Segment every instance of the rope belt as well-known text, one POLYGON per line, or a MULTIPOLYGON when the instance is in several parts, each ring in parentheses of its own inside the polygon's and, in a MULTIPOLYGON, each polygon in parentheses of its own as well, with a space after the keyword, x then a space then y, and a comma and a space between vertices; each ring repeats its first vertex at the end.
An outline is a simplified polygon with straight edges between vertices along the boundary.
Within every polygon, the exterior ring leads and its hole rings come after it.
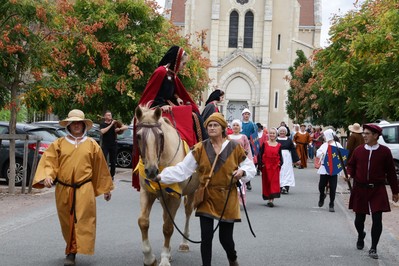
POLYGON ((78 189, 85 184, 92 181, 92 179, 90 178, 88 179, 83 181, 79 183, 69 184, 63 182, 57 179, 56 180, 58 183, 62 185, 67 187, 71 187, 73 190, 73 198, 72 205, 70 211, 70 215, 74 214, 74 223, 77 223, 76 213, 75 209, 76 199, 76 189, 78 189))

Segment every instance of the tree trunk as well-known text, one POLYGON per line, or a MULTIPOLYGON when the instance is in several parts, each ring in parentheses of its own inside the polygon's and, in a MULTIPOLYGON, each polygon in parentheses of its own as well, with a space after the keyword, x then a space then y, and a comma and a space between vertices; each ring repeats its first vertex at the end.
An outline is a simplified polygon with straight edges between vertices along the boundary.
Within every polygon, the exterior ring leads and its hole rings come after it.
MULTIPOLYGON (((11 113, 9 127, 9 134, 11 135, 15 135, 16 133, 17 111, 18 102, 17 95, 17 87, 18 85, 13 84, 11 88, 11 113)), ((13 139, 11 140, 10 141, 10 157, 9 155, 10 160, 10 164, 9 168, 10 170, 8 182, 9 189, 9 193, 11 194, 15 194, 15 180, 16 170, 15 149, 15 140, 13 139)))

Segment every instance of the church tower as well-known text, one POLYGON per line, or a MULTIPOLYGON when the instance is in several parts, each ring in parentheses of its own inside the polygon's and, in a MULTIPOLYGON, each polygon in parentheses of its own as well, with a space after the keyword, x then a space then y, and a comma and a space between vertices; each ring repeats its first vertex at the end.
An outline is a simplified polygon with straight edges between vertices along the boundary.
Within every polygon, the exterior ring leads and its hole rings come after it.
POLYGON ((201 40, 192 39, 192 44, 200 46, 204 42, 209 48, 209 57, 211 64, 209 75, 212 81, 209 85, 209 91, 205 92, 204 100, 215 87, 225 91, 225 99, 220 109, 228 121, 241 117, 241 111, 245 108, 249 108, 252 112, 253 121, 266 124, 268 128, 278 126, 282 120, 291 125, 285 107, 289 85, 284 78, 289 73, 288 69, 296 59, 296 50, 302 50, 308 56, 312 55, 313 50, 320 47, 321 15, 321 0, 166 0, 164 9, 171 9, 170 19, 175 25, 180 26, 185 34, 193 34, 197 32, 203 32, 205 37, 201 40))

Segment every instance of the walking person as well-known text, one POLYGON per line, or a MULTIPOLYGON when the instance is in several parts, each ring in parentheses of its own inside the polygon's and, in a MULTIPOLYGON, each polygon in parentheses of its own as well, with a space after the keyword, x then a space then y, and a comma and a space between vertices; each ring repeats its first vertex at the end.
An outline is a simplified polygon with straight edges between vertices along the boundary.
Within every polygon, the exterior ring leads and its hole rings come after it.
POLYGON ((329 145, 338 147, 339 148, 343 148, 341 144, 335 141, 334 138, 335 132, 331 129, 327 129, 324 133, 325 144, 324 142, 317 151, 316 157, 320 158, 321 162, 320 168, 318 169, 317 173, 320 175, 318 187, 319 189, 319 199, 318 206, 321 207, 324 205, 324 201, 326 197, 326 192, 327 183, 329 186, 329 195, 330 199, 329 206, 329 212, 335 212, 334 205, 335 198, 337 185, 337 179, 338 173, 334 175, 330 175, 327 171, 324 164, 324 158, 327 154, 328 147, 329 145))
POLYGON ((287 128, 282 126, 278 130, 278 135, 277 142, 281 144, 282 155, 283 159, 283 164, 280 170, 280 182, 281 194, 288 194, 290 187, 295 186, 295 179, 294 175, 293 164, 298 164, 300 161, 298 156, 296 152, 295 146, 290 138, 286 136, 287 132, 287 128))
POLYGON ((362 135, 363 130, 360 125, 361 124, 355 123, 354 124, 349 126, 348 128, 350 132, 350 136, 348 137, 347 144, 347 148, 349 151, 348 161, 350 159, 355 149, 359 146, 363 144, 364 144, 364 139, 362 135))
MULTIPOLYGON (((229 139, 238 143, 243 147, 248 158, 253 162, 253 158, 249 141, 245 135, 240 133, 241 131, 241 121, 237 119, 236 119, 231 122, 233 132, 234 133, 228 136, 229 139)), ((245 204, 246 196, 245 197, 246 191, 246 184, 240 181, 242 184, 241 190, 243 194, 241 199, 241 194, 239 198, 241 204, 245 204), (242 202, 242 197, 244 200, 244 202, 242 202)))
POLYGON ((390 212, 390 205, 385 185, 387 179, 392 191, 392 201, 398 202, 398 194, 399 190, 397 180, 393 158, 389 148, 378 143, 378 137, 382 134, 382 130, 379 126, 372 124, 367 124, 363 126, 363 135, 365 143, 356 148, 347 166, 348 178, 353 178, 353 189, 350 197, 349 208, 353 210, 356 214, 354 223, 358 234, 357 245, 357 249, 362 250, 364 247, 364 240, 366 233, 364 230, 364 226, 366 215, 371 213, 372 218, 371 237, 371 246, 369 250, 369 255, 371 258, 378 259, 377 247, 382 231, 382 212, 390 212))
POLYGON ((33 187, 37 188, 50 187, 56 183, 55 194, 56 206, 63 236, 66 244, 64 265, 75 265, 75 258, 77 253, 89 255, 94 254, 94 250, 96 231, 96 202, 95 197, 104 194, 104 199, 108 201, 111 197, 111 191, 113 187, 112 179, 108 169, 106 161, 100 147, 94 139, 86 136, 87 131, 91 128, 93 124, 91 120, 85 118, 84 113, 80 110, 75 109, 70 111, 67 118, 59 122, 61 126, 66 128, 67 136, 59 138, 53 142, 43 154, 38 165, 33 182, 33 187))
POLYGON ((306 130, 306 125, 301 123, 300 127, 300 131, 295 133, 294 138, 293 136, 293 141, 296 147, 296 150, 301 162, 299 167, 297 168, 300 169, 307 168, 308 151, 308 147, 312 142, 310 135, 306 130))
POLYGON ((205 126, 210 138, 195 145, 193 150, 187 154, 184 160, 175 166, 165 168, 157 177, 161 182, 168 184, 187 180, 196 170, 200 177, 200 186, 204 186, 206 177, 210 174, 213 164, 216 158, 215 166, 207 187, 205 194, 204 201, 200 203, 196 211, 196 216, 200 217, 201 237, 201 247, 202 266, 211 266, 213 233, 214 225, 214 220, 220 220, 219 229, 219 239, 221 244, 226 252, 229 263, 232 266, 239 265, 237 261, 237 254, 233 237, 234 222, 241 222, 240 209, 236 184, 236 180, 248 181, 249 178, 254 176, 256 172, 253 162, 247 157, 243 148, 236 142, 228 140, 225 131, 227 123, 223 116, 219 113, 214 113, 205 122, 205 126), (225 203, 227 204, 222 218, 221 216, 225 203), (228 200, 227 197, 230 189, 230 194, 228 200))
POLYGON ((218 105, 218 104, 222 102, 224 98, 224 93, 222 90, 218 89, 216 90, 214 90, 209 96, 205 104, 205 107, 201 114, 202 117, 204 121, 212 114, 215 112, 219 112, 218 105))
POLYGON ((322 128, 318 125, 316 125, 314 129, 315 129, 312 139, 312 143, 314 148, 314 153, 316 154, 317 151, 323 143, 323 137, 322 128))
POLYGON ((102 135, 102 140, 101 147, 103 152, 106 159, 109 158, 109 163, 111 176, 113 181, 116 170, 116 166, 117 144, 117 135, 123 133, 128 127, 113 119, 111 111, 107 110, 104 114, 104 121, 100 125, 100 131, 102 135))
POLYGON ((268 200, 267 206, 274 207, 274 198, 280 198, 280 170, 283 163, 283 159, 281 149, 281 144, 277 142, 277 129, 272 127, 269 131, 269 136, 268 140, 264 142, 261 150, 263 154, 260 162, 262 165, 262 196, 264 200, 268 200))
MULTIPOLYGON (((250 140, 251 135, 257 132, 257 126, 250 120, 251 116, 251 113, 249 109, 247 108, 245 108, 242 112, 242 133, 247 136, 248 140, 250 140)), ((251 191, 252 190, 252 186, 250 181, 248 181, 246 185, 247 189, 247 190, 251 191)), ((255 147, 252 147, 252 144, 251 146, 252 156, 254 157, 258 156, 257 155, 255 151, 255 147)))

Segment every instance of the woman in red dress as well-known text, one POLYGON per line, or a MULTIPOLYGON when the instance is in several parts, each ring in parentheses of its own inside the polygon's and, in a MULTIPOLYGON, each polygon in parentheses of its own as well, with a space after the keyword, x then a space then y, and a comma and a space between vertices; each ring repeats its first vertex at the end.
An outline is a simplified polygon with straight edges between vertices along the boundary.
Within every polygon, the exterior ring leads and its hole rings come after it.
POLYGON ((265 143, 264 141, 263 150, 262 161, 263 165, 262 170, 262 195, 264 200, 268 200, 267 206, 274 207, 274 202, 273 204, 275 198, 280 198, 280 168, 283 163, 282 161, 281 144, 277 142, 277 129, 272 127, 269 131, 269 138, 265 143))

